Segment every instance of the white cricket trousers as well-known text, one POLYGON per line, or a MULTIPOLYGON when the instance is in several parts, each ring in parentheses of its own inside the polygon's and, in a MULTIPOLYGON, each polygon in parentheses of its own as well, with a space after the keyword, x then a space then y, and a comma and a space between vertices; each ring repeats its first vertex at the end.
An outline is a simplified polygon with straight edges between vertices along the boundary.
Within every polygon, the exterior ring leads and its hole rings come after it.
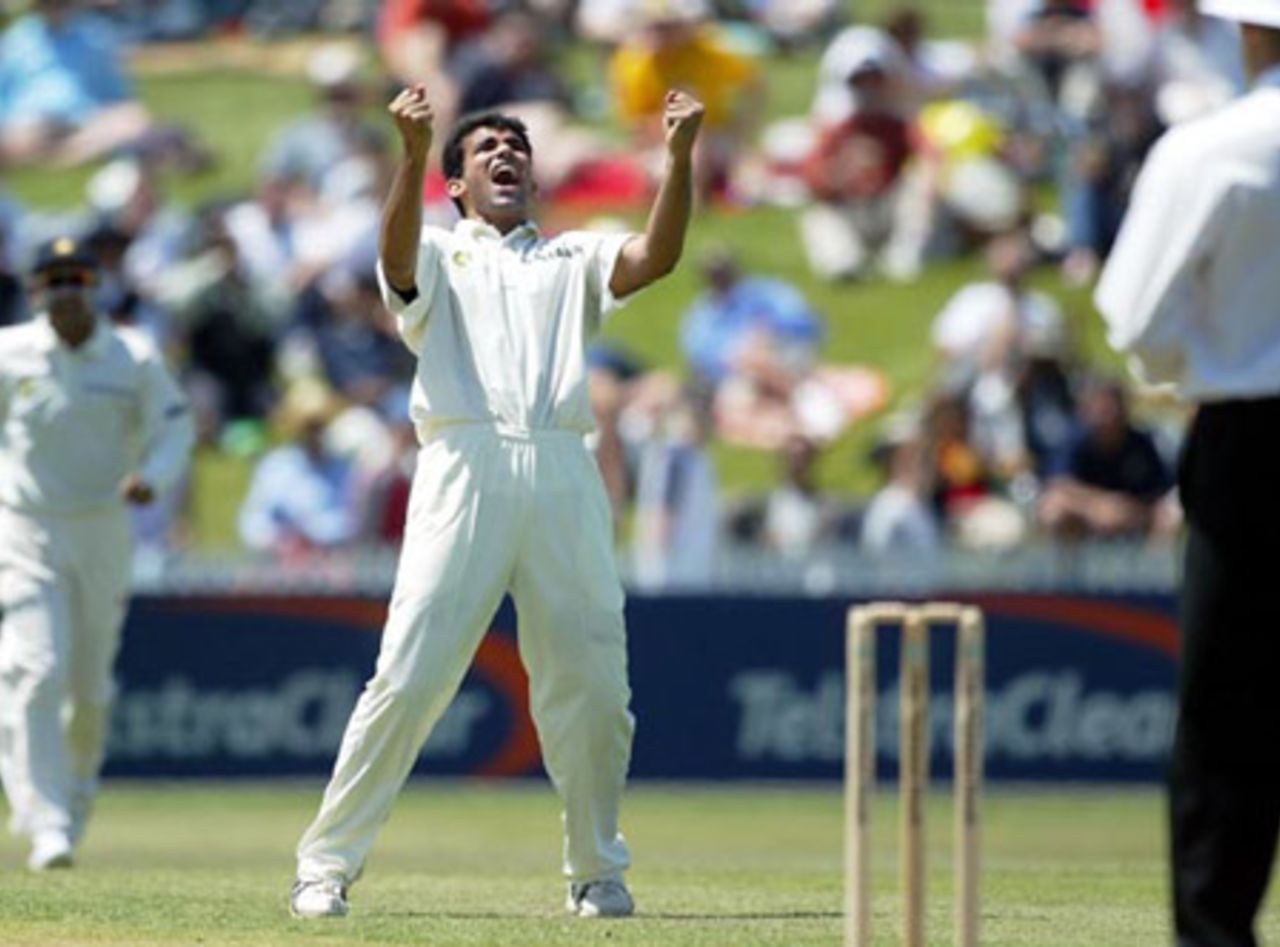
POLYGON ((629 709, 622 591, 614 560, 611 512, 596 465, 578 433, 558 430, 511 431, 480 423, 449 426, 428 439, 420 454, 411 495, 402 554, 376 669, 353 711, 319 813, 298 844, 299 879, 356 881, 379 830, 430 732, 453 698, 505 592, 511 592, 518 614, 519 651, 529 677, 531 708, 546 768, 562 800, 565 835, 564 872, 576 882, 620 877, 630 859, 617 824, 635 723, 629 709))
POLYGON ((123 507, 81 515, 35 515, 0 507, 0 607, 4 608, 0 636, 0 775, 11 809, 10 829, 21 835, 58 830, 77 840, 95 793, 106 742, 114 683, 112 673, 125 614, 131 567, 131 526, 123 507))

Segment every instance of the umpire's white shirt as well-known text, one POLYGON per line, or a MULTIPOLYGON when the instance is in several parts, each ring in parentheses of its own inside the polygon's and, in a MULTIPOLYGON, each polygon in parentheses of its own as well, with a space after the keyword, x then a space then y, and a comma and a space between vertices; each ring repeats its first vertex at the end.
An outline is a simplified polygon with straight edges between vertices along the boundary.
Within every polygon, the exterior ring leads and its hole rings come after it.
POLYGON ((398 321, 403 339, 420 358, 410 411, 421 437, 454 422, 486 422, 518 430, 567 429, 588 433, 595 428, 586 386, 585 347, 604 315, 619 306, 608 286, 617 255, 631 234, 571 232, 545 239, 531 222, 502 235, 492 225, 464 219, 451 231, 430 227, 423 228, 416 279, 417 297, 407 304, 387 283, 380 267, 384 299, 398 321))
POLYGON ((115 330, 102 321, 78 350, 62 345, 44 315, 26 323, 0 330, 0 506, 34 515, 87 513, 120 506, 119 486, 125 475, 136 471, 157 491, 171 485, 181 475, 193 441, 193 429, 185 401, 159 356, 144 337, 128 330, 115 330))
POLYGON ((1140 174, 1128 214, 1099 284, 1095 301, 1108 323, 1111 345, 1133 356, 1139 370, 1149 381, 1173 384, 1186 399, 1201 401, 1265 397, 1280 392, 1280 68, 1262 75, 1251 93, 1210 116, 1174 127, 1157 143, 1140 174))

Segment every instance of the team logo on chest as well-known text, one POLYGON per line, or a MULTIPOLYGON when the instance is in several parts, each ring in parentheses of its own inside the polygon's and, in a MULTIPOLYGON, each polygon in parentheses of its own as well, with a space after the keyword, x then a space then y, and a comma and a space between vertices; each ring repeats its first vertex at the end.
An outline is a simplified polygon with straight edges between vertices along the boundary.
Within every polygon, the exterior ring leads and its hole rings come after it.
POLYGON ((469 266, 472 261, 472 256, 470 252, 462 249, 455 251, 452 255, 451 260, 455 267, 463 269, 469 266))

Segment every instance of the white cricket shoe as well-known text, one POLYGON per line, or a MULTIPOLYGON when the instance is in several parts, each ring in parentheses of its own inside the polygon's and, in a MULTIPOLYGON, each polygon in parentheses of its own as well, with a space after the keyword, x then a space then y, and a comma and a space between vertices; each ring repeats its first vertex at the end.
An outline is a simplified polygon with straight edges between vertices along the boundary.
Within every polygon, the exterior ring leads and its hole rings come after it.
POLYGON ((315 881, 296 881, 291 891, 290 902, 291 914, 297 918, 308 918, 342 917, 348 914, 347 890, 346 886, 333 878, 315 881))
POLYGON ((618 918, 631 916, 635 911, 634 901, 625 884, 619 880, 603 880, 599 881, 570 883, 566 907, 570 913, 582 918, 618 918))
POLYGON ((54 869, 64 869, 72 867, 74 846, 66 833, 55 831, 44 831, 36 834, 33 839, 33 846, 27 862, 28 868, 33 871, 44 871, 54 869))

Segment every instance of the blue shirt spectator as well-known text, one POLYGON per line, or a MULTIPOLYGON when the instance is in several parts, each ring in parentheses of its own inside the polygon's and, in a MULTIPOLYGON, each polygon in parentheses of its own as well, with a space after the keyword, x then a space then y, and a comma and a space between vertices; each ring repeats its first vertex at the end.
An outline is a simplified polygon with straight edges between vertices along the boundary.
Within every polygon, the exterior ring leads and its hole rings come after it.
POLYGON ((309 411, 302 421, 302 433, 299 440, 274 449, 264 456, 256 471, 239 516, 240 536, 247 547, 285 553, 338 546, 353 540, 359 523, 354 508, 354 470, 349 462, 328 452, 323 445, 325 421, 319 412, 309 411))
POLYGON ((360 74, 362 63, 360 55, 349 46, 331 44, 319 47, 308 59, 307 72, 315 91, 317 108, 314 112, 287 125, 272 141, 261 163, 262 178, 304 181, 316 195, 322 191, 327 176, 347 160, 364 153, 379 153, 385 150, 386 137, 378 126, 366 120, 364 112, 372 97, 360 74))
POLYGON ((57 22, 35 13, 17 18, 0 39, 0 126, 56 122, 73 128, 84 124, 102 107, 134 99, 134 91, 123 68, 114 30, 108 21, 92 14, 77 13, 57 22))
POLYGON ((799 291, 788 283, 772 278, 742 278, 734 261, 726 255, 718 254, 704 264, 704 273, 710 288, 696 300, 685 317, 682 332, 682 348, 696 372, 707 381, 717 384, 733 373, 735 356, 748 341, 760 335, 768 336, 775 348, 810 360, 823 333, 819 318, 799 291))

